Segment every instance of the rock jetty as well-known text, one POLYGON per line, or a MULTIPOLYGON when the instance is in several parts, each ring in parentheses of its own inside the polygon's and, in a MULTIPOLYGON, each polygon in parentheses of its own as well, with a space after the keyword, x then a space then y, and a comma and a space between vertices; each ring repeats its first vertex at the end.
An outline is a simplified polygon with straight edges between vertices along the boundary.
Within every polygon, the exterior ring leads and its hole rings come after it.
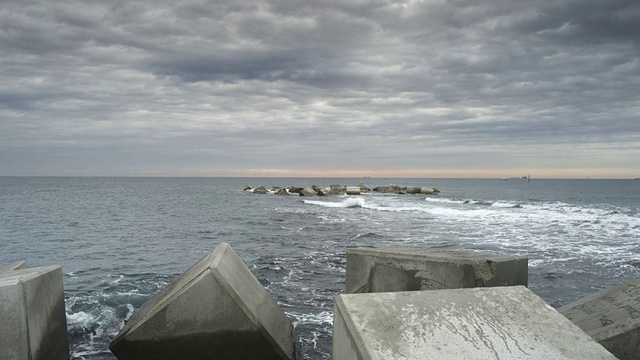
POLYGON ((247 184, 242 190, 256 194, 292 195, 305 196, 319 196, 342 195, 359 195, 370 192, 397 194, 409 194, 432 195, 436 195, 440 193, 438 189, 433 187, 415 186, 402 186, 392 184, 370 188, 360 182, 358 185, 352 186, 335 185, 323 186, 312 185, 304 187, 292 186, 288 187, 274 186, 270 188, 263 186, 254 188, 247 184))

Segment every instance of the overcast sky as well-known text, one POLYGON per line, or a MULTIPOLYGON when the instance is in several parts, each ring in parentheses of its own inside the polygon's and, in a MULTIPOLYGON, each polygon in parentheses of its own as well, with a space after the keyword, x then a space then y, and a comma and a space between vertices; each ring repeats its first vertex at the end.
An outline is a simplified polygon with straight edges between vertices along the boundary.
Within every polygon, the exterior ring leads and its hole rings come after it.
POLYGON ((640 177, 640 0, 453 0, 359 1, 355 0, 185 1, 3 0, 0 4, 0 175, 289 176, 493 177, 530 175, 534 177, 640 177))

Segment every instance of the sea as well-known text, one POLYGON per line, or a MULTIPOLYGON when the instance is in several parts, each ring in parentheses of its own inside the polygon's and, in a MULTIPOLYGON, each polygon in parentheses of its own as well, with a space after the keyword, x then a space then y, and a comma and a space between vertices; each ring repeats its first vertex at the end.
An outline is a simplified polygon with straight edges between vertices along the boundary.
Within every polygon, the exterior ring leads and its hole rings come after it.
POLYGON ((298 359, 330 359, 334 297, 344 291, 347 248, 357 247, 405 246, 474 251, 496 254, 526 256, 529 260, 529 288, 554 308, 640 275, 640 180, 469 179, 309 178, 163 178, 141 177, 0 177, 0 266, 25 259, 30 267, 60 265, 63 271, 67 322, 72 359, 115 359, 108 346, 132 315, 149 299, 223 241, 229 244, 293 322, 298 359), (441 192, 437 196, 370 193, 354 196, 313 197, 261 195, 242 190, 246 187, 356 185, 362 182, 370 188, 388 185, 437 187, 441 192))

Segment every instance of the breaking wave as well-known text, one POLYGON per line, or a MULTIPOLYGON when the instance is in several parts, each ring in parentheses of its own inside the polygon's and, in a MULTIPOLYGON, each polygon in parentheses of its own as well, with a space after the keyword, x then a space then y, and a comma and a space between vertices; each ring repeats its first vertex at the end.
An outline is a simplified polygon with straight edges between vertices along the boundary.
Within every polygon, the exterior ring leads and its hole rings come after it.
POLYGON ((309 200, 303 200, 304 203, 314 205, 326 207, 331 208, 360 208, 365 207, 365 200, 356 196, 355 198, 347 198, 342 201, 338 202, 327 201, 309 200))

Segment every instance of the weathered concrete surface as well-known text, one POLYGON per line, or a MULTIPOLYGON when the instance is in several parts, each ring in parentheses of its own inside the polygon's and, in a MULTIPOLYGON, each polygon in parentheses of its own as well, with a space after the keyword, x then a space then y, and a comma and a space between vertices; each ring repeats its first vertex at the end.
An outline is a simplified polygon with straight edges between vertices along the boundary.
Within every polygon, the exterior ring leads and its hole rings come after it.
POLYGON ((125 326, 111 344, 110 349, 120 360, 133 359, 294 359, 294 346, 291 322, 227 243, 222 243, 145 304, 125 326))
POLYGON ((406 248, 353 248, 347 250, 346 293, 357 293, 424 290, 480 287, 486 287, 528 284, 528 261, 527 257, 504 256, 466 251, 447 251, 443 250, 405 247, 406 248))
POLYGON ((336 299, 334 315, 333 346, 333 360, 436 359, 440 360, 487 359, 616 359, 610 353, 524 286, 404 292, 338 295, 336 299))
POLYGON ((300 196, 313 196, 317 195, 317 192, 311 187, 307 187, 300 191, 300 196))
POLYGON ((362 191, 360 187, 356 186, 347 186, 346 189, 346 194, 349 195, 360 195, 362 191))
POLYGON ((429 195, 431 195, 436 194, 440 192, 438 189, 426 187, 421 187, 420 192, 420 194, 429 195))
POLYGON ((263 186, 261 186, 259 187, 254 189, 253 192, 255 194, 266 194, 268 193, 267 189, 263 186))
POLYGON ((0 359, 5 360, 21 359, 38 360, 66 360, 69 356, 62 273, 60 266, 50 266, 9 271, 0 275, 0 359))
POLYGON ((634 279, 612 288, 604 290, 559 308, 558 311, 565 316, 603 346, 620 359, 631 359, 636 360, 640 359, 640 279, 634 279))
POLYGON ((13 263, 3 267, 0 267, 0 275, 7 272, 15 270, 26 269, 28 264, 24 261, 19 261, 14 263, 13 263))

